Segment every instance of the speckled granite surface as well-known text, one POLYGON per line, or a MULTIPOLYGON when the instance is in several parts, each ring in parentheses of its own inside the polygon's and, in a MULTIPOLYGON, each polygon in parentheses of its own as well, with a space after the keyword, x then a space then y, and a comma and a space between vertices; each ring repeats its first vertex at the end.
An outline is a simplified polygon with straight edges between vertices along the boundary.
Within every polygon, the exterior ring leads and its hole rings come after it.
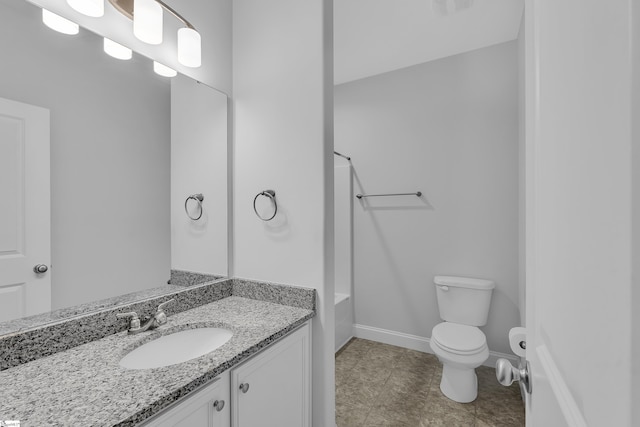
POLYGON ((285 305, 315 310, 316 301, 315 297, 316 295, 313 289, 263 282, 259 282, 237 278, 232 278, 232 294, 235 296, 272 302, 285 305))
POLYGON ((161 296, 165 294, 182 290, 182 287, 169 285, 159 287, 106 299, 91 302, 36 315, 5 322, 0 322, 0 336, 18 332, 42 326, 46 324, 59 322, 74 317, 92 312, 103 310, 145 299, 151 298, 155 296, 161 296))
MULTIPOLYGON (((206 284, 220 280, 225 280, 224 277, 197 273, 183 272, 183 273, 198 274, 197 278, 189 276, 189 279, 179 280, 177 284, 166 285, 114 297, 91 302, 36 315, 5 322, 0 322, 0 336, 13 333, 44 326, 45 324, 56 323, 77 316, 114 308, 123 305, 155 297, 161 297, 179 291, 183 291, 185 286, 192 286, 198 284, 206 284)), ((172 278, 175 271, 178 277, 182 271, 176 270, 172 270, 172 278)))
POLYGON ((201 273, 183 270, 172 269, 171 271, 170 284, 183 287, 196 285, 208 282, 224 278, 220 276, 209 274, 201 273))
MULTIPOLYGON (((164 309, 168 316, 233 295, 307 309, 315 311, 316 295, 314 289, 237 279, 225 279, 185 288, 180 286, 168 286, 161 288, 163 292, 153 290, 136 293, 141 299, 130 303, 130 296, 105 300, 104 309, 87 313, 88 305, 74 309, 80 313, 86 313, 69 319, 62 319, 56 322, 0 335, 0 371, 72 348, 123 331, 127 329, 127 319, 117 319, 114 314, 135 311, 142 317, 152 314, 160 303, 174 297, 175 301, 164 309), (124 302, 117 306, 118 301, 124 302)), ((100 308, 100 302, 94 305, 100 308)))
POLYGON ((249 357, 267 345, 309 319, 315 314, 312 310, 239 297, 232 296, 171 316, 167 324, 148 334, 130 335, 123 332, 0 372, 0 419, 21 420, 21 426, 132 426, 153 415, 196 388, 249 357), (200 326, 226 327, 234 332, 232 339, 215 351, 182 364, 147 370, 129 370, 119 367, 118 363, 122 356, 142 342, 163 334, 200 326))
POLYGON ((208 284, 186 288, 182 287, 171 288, 168 293, 107 309, 78 316, 58 322, 27 330, 0 336, 0 371, 47 356, 126 330, 128 326, 127 319, 117 319, 115 314, 135 311, 141 316, 150 316, 161 302, 174 298, 174 302, 164 308, 168 316, 202 305, 231 296, 232 283, 229 279, 208 284))

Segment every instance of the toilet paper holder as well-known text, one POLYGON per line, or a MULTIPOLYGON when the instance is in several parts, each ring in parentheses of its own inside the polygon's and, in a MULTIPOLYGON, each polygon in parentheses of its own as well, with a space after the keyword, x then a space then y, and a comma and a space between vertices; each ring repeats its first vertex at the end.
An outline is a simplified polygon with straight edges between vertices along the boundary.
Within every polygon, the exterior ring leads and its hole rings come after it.
POLYGON ((526 357, 526 328, 522 327, 513 327, 509 332, 509 343, 513 353, 520 357, 526 357))

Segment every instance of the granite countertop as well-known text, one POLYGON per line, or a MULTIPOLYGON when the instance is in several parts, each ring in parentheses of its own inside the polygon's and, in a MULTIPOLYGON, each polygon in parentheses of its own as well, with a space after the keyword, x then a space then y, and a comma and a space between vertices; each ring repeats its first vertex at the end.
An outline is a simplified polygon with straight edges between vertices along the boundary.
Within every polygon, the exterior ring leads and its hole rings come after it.
POLYGON ((315 315, 312 310, 235 296, 231 296, 169 317, 167 324, 150 332, 134 335, 122 332, 39 359, 0 372, 0 420, 21 420, 21 427, 39 426, 132 426, 150 417, 231 367, 235 366, 315 315), (228 342, 213 352, 180 364, 145 370, 129 370, 119 366, 120 359, 134 348, 161 335, 196 327, 222 327, 232 330, 234 334, 228 342))

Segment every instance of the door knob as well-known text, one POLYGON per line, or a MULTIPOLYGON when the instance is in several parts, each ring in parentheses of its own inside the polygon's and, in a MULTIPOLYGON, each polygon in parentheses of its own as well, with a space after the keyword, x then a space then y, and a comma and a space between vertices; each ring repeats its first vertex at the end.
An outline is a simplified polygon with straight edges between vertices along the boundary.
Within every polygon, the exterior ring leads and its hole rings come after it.
POLYGON ((42 274, 48 271, 48 266, 44 264, 38 264, 34 266, 33 271, 37 274, 42 274))
POLYGON ((244 384, 240 384, 239 388, 243 393, 247 393, 249 389, 249 384, 247 383, 242 383, 244 384))
POLYGON ((501 358, 496 361, 496 377, 499 383, 505 386, 510 386, 515 381, 519 381, 521 386, 527 393, 531 393, 532 387, 530 376, 530 365, 527 360, 525 367, 515 368, 508 360, 501 358))
POLYGON ((222 411, 225 405, 225 401, 223 400, 216 400, 215 402, 214 400, 213 406, 218 412, 222 411))

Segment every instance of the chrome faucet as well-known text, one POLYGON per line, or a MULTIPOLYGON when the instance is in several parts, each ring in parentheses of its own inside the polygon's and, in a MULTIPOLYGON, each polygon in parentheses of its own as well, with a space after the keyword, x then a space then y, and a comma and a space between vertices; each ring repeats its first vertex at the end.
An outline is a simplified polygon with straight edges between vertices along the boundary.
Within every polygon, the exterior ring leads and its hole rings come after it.
POLYGON ((130 318, 128 333, 131 334, 136 334, 156 328, 167 323, 167 317, 164 311, 164 307, 168 304, 174 301, 173 298, 160 304, 154 314, 141 326, 140 320, 137 313, 133 312, 116 314, 116 317, 121 318, 130 318))

